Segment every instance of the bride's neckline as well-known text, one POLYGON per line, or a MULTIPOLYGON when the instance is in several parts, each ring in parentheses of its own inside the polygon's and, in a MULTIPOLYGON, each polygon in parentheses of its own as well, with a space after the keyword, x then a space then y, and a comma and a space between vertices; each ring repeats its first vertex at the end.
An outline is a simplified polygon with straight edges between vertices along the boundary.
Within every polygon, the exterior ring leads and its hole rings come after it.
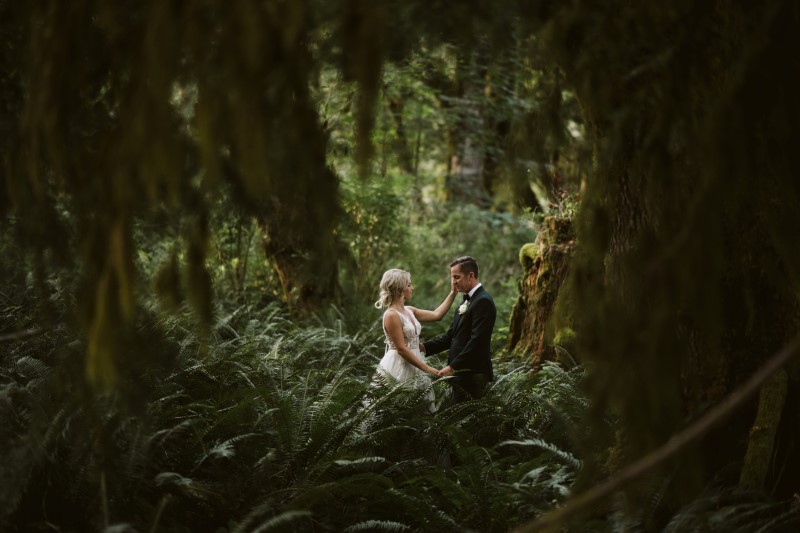
POLYGON ((412 315, 411 315, 407 312, 407 308, 404 304, 401 310, 394 307, 390 307, 387 309, 393 310, 402 316, 404 316, 409 319, 410 319, 414 316, 412 315))

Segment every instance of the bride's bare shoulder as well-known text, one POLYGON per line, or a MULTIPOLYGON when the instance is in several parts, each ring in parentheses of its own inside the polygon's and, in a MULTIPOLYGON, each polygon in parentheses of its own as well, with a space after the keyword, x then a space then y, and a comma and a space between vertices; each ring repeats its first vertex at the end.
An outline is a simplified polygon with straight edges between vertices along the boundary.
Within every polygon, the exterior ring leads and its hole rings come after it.
POLYGON ((396 310, 392 309, 387 309, 383 314, 382 320, 385 323, 393 321, 400 320, 400 318, 396 310))

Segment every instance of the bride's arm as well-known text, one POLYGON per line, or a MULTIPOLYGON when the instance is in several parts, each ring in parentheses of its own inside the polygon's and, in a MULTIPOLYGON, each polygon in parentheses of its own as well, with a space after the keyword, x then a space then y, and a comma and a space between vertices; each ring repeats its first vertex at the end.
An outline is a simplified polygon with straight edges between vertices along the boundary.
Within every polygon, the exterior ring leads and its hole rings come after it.
POLYGON ((442 303, 433 311, 432 311, 410 307, 417 319, 421 322, 439 321, 447 314, 458 292, 455 288, 451 279, 451 291, 442 303))
POLYGON ((402 321, 396 313, 390 312, 386 312, 383 318, 384 327, 395 346, 400 356, 410 364, 425 372, 437 375, 438 370, 426 364, 413 354, 407 346, 403 334, 402 325, 402 321))

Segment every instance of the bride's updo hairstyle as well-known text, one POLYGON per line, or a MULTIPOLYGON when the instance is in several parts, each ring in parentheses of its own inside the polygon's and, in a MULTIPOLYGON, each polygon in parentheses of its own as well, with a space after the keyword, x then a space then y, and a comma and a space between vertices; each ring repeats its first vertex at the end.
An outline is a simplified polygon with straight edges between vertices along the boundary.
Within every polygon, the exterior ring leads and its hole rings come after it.
POLYGON ((401 295, 406 288, 411 284, 411 277, 408 272, 398 269, 390 269, 383 274, 380 284, 380 292, 379 297, 374 306, 379 309, 385 307, 389 307, 394 300, 401 295))

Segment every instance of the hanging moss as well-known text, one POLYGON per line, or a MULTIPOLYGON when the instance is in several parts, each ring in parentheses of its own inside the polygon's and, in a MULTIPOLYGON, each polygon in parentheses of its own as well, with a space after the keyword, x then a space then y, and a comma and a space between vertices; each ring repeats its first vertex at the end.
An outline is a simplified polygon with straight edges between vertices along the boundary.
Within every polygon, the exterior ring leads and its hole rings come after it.
MULTIPOLYGON (((370 151, 366 139, 380 67, 387 58, 402 58, 416 47, 449 43, 467 54, 484 44, 490 56, 504 54, 510 21, 532 36, 564 86, 576 93, 592 153, 575 227, 577 247, 567 246, 558 227, 550 228, 536 249, 521 254, 526 269, 512 319, 511 348, 532 357, 554 341, 553 306, 566 310, 557 327, 575 330, 580 359, 593 363, 587 383, 599 421, 611 411, 625 428, 622 457, 636 457, 663 443, 690 419, 732 391, 798 330, 800 193, 796 147, 800 110, 800 67, 796 58, 800 14, 795 1, 731 2, 464 1, 459 3, 338 1, 170 2, 152 0, 141 2, 0 2, 1 178, 0 209, 14 219, 15 238, 37 258, 58 257, 83 276, 79 298, 84 327, 92 340, 92 376, 113 375, 114 329, 125 321, 137 292, 129 252, 132 225, 157 214, 176 213, 190 221, 208 211, 204 198, 218 194, 221 181, 231 187, 241 208, 260 217, 275 257, 282 253, 287 292, 312 300, 327 293, 315 274, 337 254, 334 230, 339 211, 338 179, 325 162, 327 137, 309 92, 323 63, 340 65, 360 85, 359 156, 362 172, 370 151), (560 287, 569 270, 568 296, 560 287)), ((705 477, 742 458, 749 424, 734 417, 697 452, 705 477)), ((514 146, 541 148, 547 139, 563 139, 563 126, 545 118, 514 129, 514 146)), ((204 242, 183 243, 195 265, 185 270, 203 317, 209 295, 203 274, 204 242)), ((798 426, 786 424, 775 442, 797 441, 798 426)), ((676 480, 672 497, 689 497, 692 487, 676 480)), ((791 472, 798 454, 781 450, 791 472)), ((797 381, 789 381, 787 398, 797 397, 797 381)), ((591 436, 599 443, 612 441, 599 431, 591 436)), ((533 54, 523 60, 534 64, 546 58, 533 54)), ((547 154, 542 149, 519 150, 519 154, 547 154)))

